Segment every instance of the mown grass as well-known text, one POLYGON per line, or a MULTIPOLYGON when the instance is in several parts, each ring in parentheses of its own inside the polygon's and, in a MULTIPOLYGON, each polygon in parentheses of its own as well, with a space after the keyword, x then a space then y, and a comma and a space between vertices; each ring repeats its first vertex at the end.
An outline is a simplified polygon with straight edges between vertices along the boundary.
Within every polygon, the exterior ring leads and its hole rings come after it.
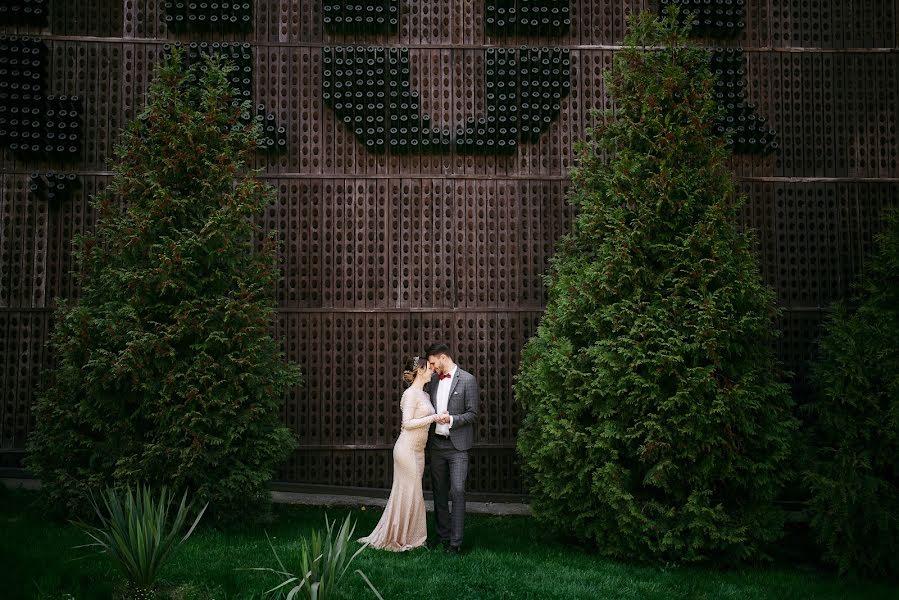
MULTIPOLYGON (((726 571, 693 567, 656 568, 635 566, 598 559, 586 551, 547 534, 529 518, 470 515, 466 522, 467 553, 455 557, 436 550, 423 549, 399 554, 366 550, 355 564, 365 572, 387 600, 420 598, 432 600, 581 598, 586 599, 799 599, 832 600, 897 598, 896 589, 884 583, 842 579, 813 566, 786 565, 726 571)), ((259 598, 278 581, 270 574, 237 570, 242 567, 276 567, 275 560, 265 536, 266 531, 289 569, 297 554, 298 540, 312 529, 323 527, 325 514, 341 520, 351 511, 358 519, 357 535, 368 534, 380 515, 380 509, 360 509, 275 506, 273 522, 263 526, 223 532, 205 528, 194 533, 163 570, 164 597, 182 599, 259 598)), ((71 548, 85 542, 85 535, 71 525, 49 521, 33 506, 34 492, 0 491, 0 596, 6 598, 106 599, 118 595, 124 580, 103 556, 71 561, 85 552, 71 548)), ((375 598, 358 576, 351 574, 343 597, 353 599, 375 598)))

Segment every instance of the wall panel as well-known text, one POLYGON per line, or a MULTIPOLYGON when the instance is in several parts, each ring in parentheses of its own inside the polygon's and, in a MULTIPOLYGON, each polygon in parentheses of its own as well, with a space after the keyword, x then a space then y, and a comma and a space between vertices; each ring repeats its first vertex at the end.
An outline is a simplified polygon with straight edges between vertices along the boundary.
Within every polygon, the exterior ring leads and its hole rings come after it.
MULTIPOLYGON (((97 224, 89 199, 108 185, 114 148, 122 127, 142 109, 155 67, 169 43, 247 42, 252 52, 252 102, 275 128, 283 128, 285 149, 257 155, 261 176, 277 190, 277 198, 258 219, 265 231, 277 231, 282 279, 272 293, 279 309, 272 329, 287 357, 303 366, 305 384, 286 393, 281 415, 302 445, 277 474, 282 481, 387 489, 392 473, 390 449, 399 431, 400 374, 408 359, 436 339, 448 340, 462 366, 473 371, 482 385, 482 405, 469 489, 486 495, 523 493, 514 447, 522 413, 511 392, 521 347, 535 331, 546 299, 542 278, 556 242, 569 228, 575 212, 566 202, 568 170, 576 163, 572 146, 596 121, 591 112, 616 107, 603 79, 623 41, 628 13, 659 7, 655 0, 571 1, 570 26, 559 35, 486 30, 487 5, 479 0, 401 2, 396 33, 332 32, 323 25, 324 0, 254 0, 249 30, 176 31, 165 23, 165 0, 55 1, 46 27, 0 24, 0 35, 38 36, 47 46, 45 93, 82 98, 80 151, 72 155, 24 158, 0 142, 0 469, 19 468, 31 422, 30 407, 53 360, 45 346, 55 299, 79 296, 71 240, 97 224), (408 90, 420 103, 420 116, 451 136, 489 114, 487 48, 520 51, 558 48, 570 51, 569 88, 539 136, 506 154, 466 152, 455 144, 430 152, 371 151, 323 99, 324 47, 334 47, 341 60, 376 57, 376 47, 408 50, 408 90), (65 198, 52 201, 30 191, 31 173, 71 173, 77 180, 65 198)), ((741 48, 747 98, 772 130, 779 149, 770 154, 737 154, 730 160, 746 202, 739 224, 754 230, 762 275, 785 308, 778 354, 795 373, 795 394, 808 394, 807 364, 829 303, 846 296, 872 247, 883 209, 899 203, 897 3, 890 1, 780 0, 746 3, 743 29, 730 38, 697 38, 706 46, 741 48)))

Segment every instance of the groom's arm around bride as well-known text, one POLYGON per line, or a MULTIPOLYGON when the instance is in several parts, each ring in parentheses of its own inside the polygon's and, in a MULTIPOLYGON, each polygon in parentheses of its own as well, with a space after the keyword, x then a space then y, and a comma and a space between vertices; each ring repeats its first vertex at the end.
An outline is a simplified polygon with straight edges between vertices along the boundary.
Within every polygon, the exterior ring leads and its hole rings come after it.
MULTIPOLYGON (((450 392, 451 400, 455 406, 461 402, 456 396, 461 396, 462 413, 448 411, 443 422, 447 424, 455 447, 460 450, 466 450, 471 448, 473 444, 474 429, 478 418, 479 388, 476 378, 471 374, 461 369, 457 369, 458 386, 453 385, 450 392)), ((432 426, 432 430, 436 430, 436 424, 432 426)))

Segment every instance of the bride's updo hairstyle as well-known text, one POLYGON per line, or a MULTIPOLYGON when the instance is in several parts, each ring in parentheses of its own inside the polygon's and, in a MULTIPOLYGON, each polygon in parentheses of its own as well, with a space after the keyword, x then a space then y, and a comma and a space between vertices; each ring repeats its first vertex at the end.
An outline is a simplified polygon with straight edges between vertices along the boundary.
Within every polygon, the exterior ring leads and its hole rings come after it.
POLYGON ((427 367, 427 359, 415 356, 410 363, 410 369, 403 371, 403 379, 407 384, 411 384, 414 380, 417 374, 417 372, 427 367))

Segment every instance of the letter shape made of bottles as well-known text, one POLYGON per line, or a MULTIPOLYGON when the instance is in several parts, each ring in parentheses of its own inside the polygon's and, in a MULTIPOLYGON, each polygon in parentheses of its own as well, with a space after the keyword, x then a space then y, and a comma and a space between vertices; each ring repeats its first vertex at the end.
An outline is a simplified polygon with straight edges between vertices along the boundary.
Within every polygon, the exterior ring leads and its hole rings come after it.
MULTIPOLYGON (((410 85, 409 49, 374 46, 330 46, 323 49, 322 97, 324 101, 367 148, 372 152, 414 153, 455 151, 464 154, 513 154, 519 143, 535 142, 559 115, 562 100, 570 91, 570 53, 568 49, 543 47, 487 48, 484 85, 486 114, 479 117, 471 116, 453 131, 434 126, 429 116, 422 114, 418 94, 410 85)), ((486 0, 485 27, 490 35, 561 35, 571 27, 569 3, 550 0, 486 0)), ((330 32, 366 34, 395 32, 399 21, 399 0, 361 0, 351 3, 326 0, 324 4, 324 26, 330 32)))
MULTIPOLYGON (((716 123, 716 132, 722 135, 735 153, 744 154, 770 154, 778 149, 774 131, 766 128, 766 118, 756 114, 756 105, 747 100, 745 92, 746 75, 742 48, 717 47, 710 50, 711 67, 717 78, 715 92, 719 107, 724 109, 722 118, 716 123)), ((680 7, 680 22, 692 19, 691 35, 699 37, 714 38, 731 38, 740 34, 745 27, 745 0, 661 0, 660 6, 663 11, 674 4, 680 7)))
POLYGON ((59 160, 74 159, 81 152, 82 102, 79 96, 46 95, 47 77, 48 46, 41 37, 0 35, 0 144, 8 146, 16 155, 24 159, 54 158, 59 160))

